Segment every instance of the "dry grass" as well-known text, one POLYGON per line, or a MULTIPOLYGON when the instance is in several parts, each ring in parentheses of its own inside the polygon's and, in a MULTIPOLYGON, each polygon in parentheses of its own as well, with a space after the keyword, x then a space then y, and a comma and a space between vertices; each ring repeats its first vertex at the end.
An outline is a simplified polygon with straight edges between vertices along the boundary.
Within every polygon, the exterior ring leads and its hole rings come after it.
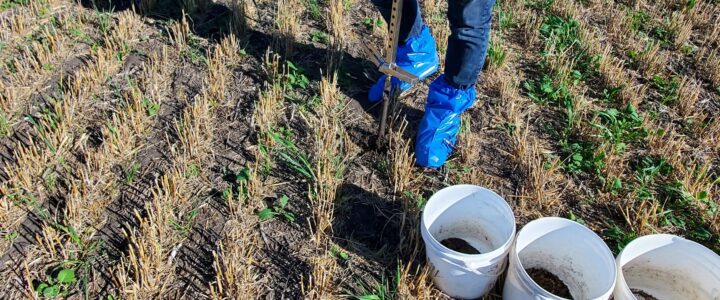
POLYGON ((661 50, 661 44, 657 42, 648 41, 644 49, 640 55, 638 59, 642 70, 647 76, 651 76, 660 72, 664 69, 667 65, 668 58, 666 53, 661 50))
POLYGON ((411 151, 411 140, 403 138, 408 124, 405 118, 395 118, 394 123, 396 124, 391 124, 391 128, 396 128, 389 133, 389 147, 387 156, 390 166, 390 179, 393 189, 393 195, 398 195, 403 192, 407 191, 412 184, 412 180, 417 177, 413 174, 414 168, 414 156, 411 151))
POLYGON ((517 134, 519 137, 515 145, 515 149, 521 150, 525 153, 516 153, 523 156, 518 157, 522 162, 518 167, 524 178, 520 193, 518 210, 527 215, 535 215, 535 217, 546 216, 556 216, 561 215, 565 208, 560 200, 560 192, 559 183, 563 179, 557 174, 560 163, 557 159, 549 159, 545 156, 548 151, 542 148, 538 141, 528 138, 527 131, 523 131, 524 126, 520 126, 517 134))
POLYGON ((284 75, 280 70, 280 60, 279 56, 268 51, 265 55, 265 71, 270 81, 265 83, 264 91, 261 92, 253 113, 252 122, 253 126, 259 129, 257 132, 258 136, 259 145, 270 148, 274 145, 274 141, 269 134, 270 130, 274 130, 283 108, 284 96, 285 88, 281 80, 284 75))
POLYGON ((695 56, 696 63, 701 70, 705 71, 706 77, 716 86, 720 85, 720 54, 717 49, 706 48, 702 48, 695 56))
POLYGON ((235 220, 231 220, 226 224, 224 232, 224 237, 217 250, 213 254, 214 260, 213 267, 216 273, 216 281, 210 284, 210 294, 211 298, 216 300, 225 299, 243 299, 248 295, 255 295, 258 289, 257 282, 258 278, 257 263, 254 257, 257 247, 257 233, 250 228, 245 227, 239 222, 235 220))
POLYGON ((316 177, 310 198, 313 208, 314 230, 316 242, 321 243, 332 227, 335 200, 338 188, 343 181, 343 176, 347 159, 354 150, 342 125, 341 112, 342 104, 335 77, 322 79, 320 87, 321 104, 317 112, 317 119, 313 121, 314 141, 314 173, 316 177))
POLYGON ((679 48, 685 44, 689 39, 692 34, 693 28, 693 23, 689 20, 687 20, 686 14, 675 12, 671 17, 670 29, 676 33, 675 35, 674 46, 679 48))
POLYGON ((282 54, 283 58, 288 59, 292 56, 295 47, 296 37, 299 32, 300 11, 297 7, 302 7, 298 0, 281 0, 277 2, 277 8, 275 22, 276 29, 277 31, 275 37, 274 48, 277 52, 282 54))
POLYGON ((679 111, 680 116, 681 116, 685 119, 691 118, 695 116, 696 107, 700 96, 701 90, 701 83, 691 78, 687 77, 683 77, 679 85, 677 106, 679 111))

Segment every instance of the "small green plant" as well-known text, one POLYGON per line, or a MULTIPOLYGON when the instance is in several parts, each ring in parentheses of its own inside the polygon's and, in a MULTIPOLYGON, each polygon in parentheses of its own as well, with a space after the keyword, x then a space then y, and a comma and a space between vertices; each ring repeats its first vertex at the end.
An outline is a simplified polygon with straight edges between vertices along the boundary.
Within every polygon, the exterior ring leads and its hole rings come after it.
POLYGON ((134 183, 139 172, 141 165, 137 162, 133 161, 128 167, 124 169, 123 174, 123 178, 126 185, 130 185, 134 183))
POLYGON ((318 31, 316 30, 311 33, 311 41, 323 44, 327 44, 329 40, 329 38, 327 34, 321 31, 318 31))
POLYGON ((289 199, 286 194, 279 199, 278 204, 280 205, 275 205, 266 208, 258 212, 258 216, 261 221, 265 221, 279 216, 283 218, 289 222, 294 222, 296 218, 294 214, 286 209, 287 205, 288 205, 289 199))
POLYGON ((322 10, 318 1, 319 0, 303 0, 303 4, 305 5, 306 9, 306 10, 312 19, 316 21, 323 21, 323 17, 322 10))
POLYGON ((142 104, 144 109, 147 116, 152 117, 156 116, 160 110, 161 104, 153 101, 146 97, 143 97, 143 100, 142 104))
POLYGON ((10 124, 8 119, 6 118, 4 113, 0 111, 0 137, 5 137, 9 136, 12 132, 12 128, 10 124))
POLYGON ((556 51, 561 52, 581 42, 578 35, 578 24, 576 20, 570 20, 554 15, 550 15, 545 18, 540 29, 540 35, 547 44, 552 45, 556 51))
POLYGON ((498 10, 497 15, 498 23, 500 31, 501 30, 511 29, 517 27, 517 25, 513 11, 498 10))
POLYGON ((557 104, 562 102, 565 98, 569 97, 569 93, 568 86, 563 83, 555 83, 551 77, 547 74, 544 74, 539 81, 536 81, 531 79, 523 82, 523 89, 530 99, 537 104, 557 104))
POLYGON ((503 50, 502 42, 496 39, 492 39, 489 44, 489 47, 487 51, 487 57, 490 64, 495 67, 501 67, 505 62, 507 57, 507 53, 503 50))
POLYGON ((679 181, 675 181, 661 187, 661 193, 663 196, 666 210, 663 216, 663 225, 670 226, 681 229, 687 236, 694 240, 707 241, 712 237, 712 233, 707 229, 708 217, 711 219, 718 213, 718 204, 710 199, 708 190, 703 190, 694 194, 689 192, 685 186, 679 181))
POLYGON ((170 221, 172 228, 179 233, 180 236, 185 236, 189 233, 193 226, 195 222, 194 222, 198 215, 199 215, 199 211, 196 209, 192 209, 187 215, 180 219, 174 219, 170 221))
POLYGON ((359 288, 357 293, 348 292, 347 296, 353 299, 360 300, 386 300, 395 299, 397 295, 397 287, 399 286, 401 279, 400 265, 399 264, 395 275, 394 282, 390 282, 384 274, 380 280, 381 281, 374 280, 374 282, 370 283, 363 281, 359 281, 358 284, 359 288))
POLYGON ((650 33, 650 35, 654 38, 664 46, 667 46, 672 44, 675 38, 676 34, 674 30, 670 27, 669 21, 666 20, 664 23, 653 27, 650 33))
POLYGON ((2 0, 0 3, 0 11, 4 11, 18 6, 27 5, 30 3, 30 0, 2 0))
POLYGON ((567 158, 563 162, 563 168, 566 172, 574 174, 585 172, 592 174, 599 175, 605 166, 605 159, 606 155, 604 151, 598 150, 596 148, 592 143, 579 141, 571 143, 562 142, 563 152, 567 154, 567 158))
POLYGON ((645 31, 648 29, 648 25, 651 24, 651 18, 649 14, 645 11, 639 10, 641 11, 633 11, 629 14, 630 16, 630 21, 629 26, 632 31, 636 32, 641 31, 645 31))
POLYGON ((642 139, 648 136, 647 130, 642 127, 643 119, 632 104, 628 104, 625 109, 621 110, 611 108, 596 112, 601 118, 601 122, 592 124, 592 126, 601 130, 600 137, 611 142, 615 146, 616 151, 623 152, 627 145, 625 144, 642 139))
POLYGON ((341 260, 341 261, 346 262, 350 260, 350 257, 348 253, 341 249, 336 246, 333 245, 330 250, 329 253, 331 256, 341 260))
POLYGON ((658 158, 650 156, 645 156, 640 159, 635 167, 634 175, 633 178, 635 182, 633 188, 638 200, 651 200, 655 198, 655 193, 653 192, 656 178, 659 176, 667 176, 672 170, 672 166, 668 164, 664 158, 658 158))
POLYGON ((57 130, 60 122, 61 122, 61 116, 56 113, 52 110, 45 108, 42 112, 39 120, 32 116, 31 115, 26 117, 26 120, 32 124, 34 129, 39 135, 41 139, 52 153, 57 153, 55 146, 50 138, 52 131, 57 130))
POLYGON ((38 283, 34 290, 43 297, 52 299, 60 297, 66 297, 68 294, 71 287, 77 280, 75 276, 75 270, 73 269, 64 268, 57 271, 56 274, 48 276, 45 281, 38 283))
POLYGON ((382 19, 380 18, 371 18, 367 17, 362 20, 362 24, 369 30, 371 30, 375 27, 381 28, 380 27, 384 26, 384 23, 382 19))
POLYGON ((686 42, 686 43, 683 44, 680 49, 682 53, 686 56, 690 56, 694 54, 697 50, 697 47, 696 47, 691 44, 686 42))
POLYGON ((611 249, 616 255, 622 251, 629 243, 638 237, 634 231, 626 231, 616 225, 604 231, 604 236, 615 244, 611 249))
POLYGON ((4 235, 3 238, 6 241, 13 241, 19 236, 18 233, 19 232, 13 231, 4 235))
POLYGON ((414 203, 416 208, 419 210, 422 210, 427 202, 427 198, 426 200, 422 195, 409 191, 406 191, 403 193, 406 198, 414 203))
POLYGON ((655 75, 652 80, 653 86, 660 93, 661 97, 661 102, 666 105, 673 103, 678 99, 679 95, 679 90, 680 80, 678 76, 674 76, 670 78, 666 78, 660 75, 655 75))
POLYGON ((223 179, 231 184, 231 186, 223 191, 223 198, 227 201, 234 199, 238 200, 244 203, 248 196, 248 192, 246 188, 248 184, 251 179, 251 173, 249 169, 245 167, 236 172, 231 170, 226 166, 222 169, 223 179))
POLYGON ((580 224, 584 225, 586 224, 585 220, 577 216, 571 211, 569 211, 567 217, 569 219, 580 224))
POLYGON ((293 63, 291 61, 287 61, 287 65, 288 71, 285 77, 286 81, 286 86, 292 89, 303 89, 303 90, 308 88, 310 83, 308 79, 304 73, 303 69, 298 67, 293 63))
POLYGON ((111 28, 111 20, 110 15, 109 13, 101 12, 100 10, 96 10, 95 12, 98 24, 98 28, 100 32, 103 36, 107 36, 110 32, 111 28))
POLYGON ((279 148, 277 154, 288 166, 309 181, 314 182, 316 177, 314 171, 314 169, 306 154, 301 151, 295 144, 292 139, 292 135, 290 131, 286 130, 271 130, 268 133, 273 140, 278 144, 279 148))

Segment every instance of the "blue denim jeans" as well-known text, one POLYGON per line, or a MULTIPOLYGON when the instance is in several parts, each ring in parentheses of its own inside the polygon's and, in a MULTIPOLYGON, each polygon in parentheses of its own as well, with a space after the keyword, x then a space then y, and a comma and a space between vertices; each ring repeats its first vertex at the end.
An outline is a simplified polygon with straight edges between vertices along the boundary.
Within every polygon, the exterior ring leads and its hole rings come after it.
MULTIPOLYGON (((448 43, 445 61, 445 77, 449 84, 456 88, 465 89, 474 85, 484 65, 489 39, 492 17, 492 10, 495 0, 448 0, 448 10, 447 15, 450 24, 451 34, 448 39, 448 43)), ((400 35, 401 41, 416 35, 422 30, 423 23, 418 0, 404 0, 403 13, 401 21, 400 35)), ((392 0, 372 0, 385 19, 389 19, 392 4, 392 0)))

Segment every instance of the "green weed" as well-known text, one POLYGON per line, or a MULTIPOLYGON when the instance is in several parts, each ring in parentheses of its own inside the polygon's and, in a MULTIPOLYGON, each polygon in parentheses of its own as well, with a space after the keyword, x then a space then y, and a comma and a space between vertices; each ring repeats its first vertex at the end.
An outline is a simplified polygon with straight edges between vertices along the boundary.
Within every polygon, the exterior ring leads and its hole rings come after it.
POLYGON ((599 175, 604 168, 606 155, 604 151, 597 150, 595 145, 589 142, 580 142, 582 141, 573 142, 561 141, 561 146, 567 158, 563 162, 563 170, 569 173, 576 174, 581 172, 585 172, 590 174, 599 175))
POLYGON ((505 63, 507 56, 507 54, 503 48, 502 41, 497 39, 492 39, 489 44, 489 47, 487 51, 487 57, 491 66, 497 67, 501 67, 505 63))
POLYGON ((671 28, 668 19, 664 23, 654 26, 651 31, 649 35, 659 41, 663 46, 667 46, 672 44, 676 36, 676 32, 671 28))
POLYGON ((303 0, 303 4, 304 4, 308 13, 313 20, 321 22, 323 19, 322 9, 321 8, 318 0, 303 0))
POLYGON ((596 112, 601 118, 600 123, 593 123, 592 126, 601 130, 600 138, 609 141, 616 146, 617 152, 624 152, 627 143, 633 142, 644 138, 648 136, 647 130, 642 127, 643 119, 638 113, 634 105, 628 104, 625 109, 619 110, 612 108, 606 109, 602 111, 596 112))
POLYGON ((515 28, 517 27, 517 22, 515 19, 514 13, 512 11, 498 10, 497 13, 498 26, 501 31, 504 30, 515 28))
POLYGON ((525 0, 524 4, 527 7, 542 11, 544 11, 548 9, 554 4, 555 0, 525 0))
POLYGON ((653 192, 657 176, 667 176, 672 170, 672 166, 669 165, 664 158, 657 158, 649 156, 645 156, 640 159, 635 169, 633 178, 636 183, 630 188, 634 189, 635 193, 637 196, 638 200, 650 200, 655 199, 655 193, 653 192))
POLYGON ((708 190, 704 190, 694 194, 690 193, 681 182, 676 181, 665 185, 660 189, 664 199, 666 211, 663 215, 663 225, 670 226, 681 229, 687 236, 694 240, 707 241, 712 238, 712 234, 707 228, 706 224, 715 216, 718 212, 718 204, 710 199, 708 190))
POLYGON ((245 203, 248 196, 248 193, 246 188, 251 179, 251 173, 249 169, 245 167, 236 172, 231 170, 227 166, 223 168, 222 173, 223 179, 228 182, 231 183, 231 187, 223 191, 223 197, 227 202, 231 199, 238 199, 241 203, 245 203))
POLYGON ((633 32, 646 31, 650 23, 651 19, 650 15, 645 11, 633 11, 629 13, 630 17, 630 21, 629 26, 633 32))
POLYGON ((170 221, 172 228, 177 231, 180 236, 187 236, 192 229, 195 220, 199 214, 199 212, 197 209, 193 209, 185 216, 180 219, 174 219, 170 221))
POLYGON ((403 194, 408 200, 413 202, 415 206, 419 211, 422 210, 427 202, 427 199, 426 199, 421 195, 409 191, 405 191, 403 194))
POLYGON ((314 182, 316 178, 313 167, 306 154, 301 151, 295 144, 292 139, 292 133, 288 130, 274 130, 272 129, 268 132, 270 136, 279 146, 277 154, 280 158, 283 161, 293 170, 310 182, 314 182))
POLYGON ((570 20, 554 15, 550 15, 545 18, 540 29, 540 34, 547 44, 552 45, 556 51, 561 52, 580 43, 578 32, 578 24, 576 20, 570 20))
POLYGON ((143 100, 142 105, 144 109, 147 116, 152 117, 156 116, 160 110, 161 106, 161 104, 153 101, 146 97, 143 97, 143 100))
POLYGON ((3 112, 0 112, 0 137, 5 137, 9 136, 12 132, 12 127, 8 119, 3 112))
POLYGON ((310 83, 309 80, 304 73, 304 71, 302 68, 298 67, 293 63, 291 61, 287 61, 288 72, 285 77, 285 85, 291 89, 303 89, 303 90, 308 88, 310 83))
POLYGON ((626 231, 620 228, 620 227, 616 225, 604 231, 604 236, 615 244, 615 246, 611 248, 614 254, 618 254, 632 241, 638 237, 637 233, 633 231, 626 231))
POLYGON ((349 254, 336 246, 333 245, 330 250, 329 253, 331 256, 341 260, 341 261, 346 262, 350 260, 350 258, 349 254))
POLYGON ((258 212, 258 216, 261 221, 265 221, 279 216, 290 222, 294 222, 296 218, 294 214, 286 209, 287 205, 288 205, 289 199, 286 194, 279 199, 278 204, 280 205, 275 205, 266 208, 258 212))
POLYGON ((327 44, 329 40, 329 38, 327 34, 321 31, 316 30, 311 33, 311 41, 323 44, 327 44))
POLYGON ((3 11, 8 10, 14 8, 18 6, 28 5, 30 2, 30 0, 2 0, 0 3, 0 11, 3 11))
POLYGON ((384 21, 380 18, 371 18, 367 17, 362 20, 362 24, 367 28, 365 29, 371 30, 375 27, 376 27, 380 28, 384 26, 384 21))
POLYGON ((139 172, 141 165, 137 162, 132 162, 128 167, 123 170, 123 178, 126 185, 132 185, 135 181, 139 172))
POLYGON ((660 93, 661 97, 661 102, 665 105, 673 103, 677 100, 679 96, 679 92, 680 80, 678 76, 674 76, 670 78, 666 78, 660 75, 654 75, 652 81, 653 87, 660 93))
POLYGON ((358 300, 386 300, 395 299, 397 295, 397 288, 400 284, 401 276, 399 264, 395 275, 394 282, 391 282, 383 275, 380 281, 375 280, 374 282, 370 283, 363 281, 358 282, 358 293, 348 293, 348 297, 358 300))
POLYGON ((61 269, 53 276, 48 276, 45 281, 39 282, 35 288, 36 292, 43 297, 52 299, 60 297, 66 297, 69 293, 70 286, 74 284, 77 280, 75 276, 75 270, 71 269, 61 269))

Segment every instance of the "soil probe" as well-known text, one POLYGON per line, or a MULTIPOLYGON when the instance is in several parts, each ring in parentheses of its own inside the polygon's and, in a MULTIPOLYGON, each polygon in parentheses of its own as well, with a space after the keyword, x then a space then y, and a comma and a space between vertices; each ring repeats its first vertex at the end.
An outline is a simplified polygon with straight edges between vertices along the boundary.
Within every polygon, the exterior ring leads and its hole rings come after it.
POLYGON ((393 89, 392 82, 393 77, 405 82, 415 85, 418 81, 418 77, 401 68, 396 65, 396 53, 399 41, 400 24, 402 15, 403 4, 403 0, 393 0, 390 20, 389 25, 389 37, 386 47, 385 57, 383 57, 376 47, 366 43, 362 43, 364 49, 370 60, 378 69, 382 73, 386 75, 383 102, 383 106, 377 136, 377 146, 379 147, 384 144, 386 132, 386 127, 388 112, 391 102, 394 104, 399 98, 401 93, 399 86, 393 89))

